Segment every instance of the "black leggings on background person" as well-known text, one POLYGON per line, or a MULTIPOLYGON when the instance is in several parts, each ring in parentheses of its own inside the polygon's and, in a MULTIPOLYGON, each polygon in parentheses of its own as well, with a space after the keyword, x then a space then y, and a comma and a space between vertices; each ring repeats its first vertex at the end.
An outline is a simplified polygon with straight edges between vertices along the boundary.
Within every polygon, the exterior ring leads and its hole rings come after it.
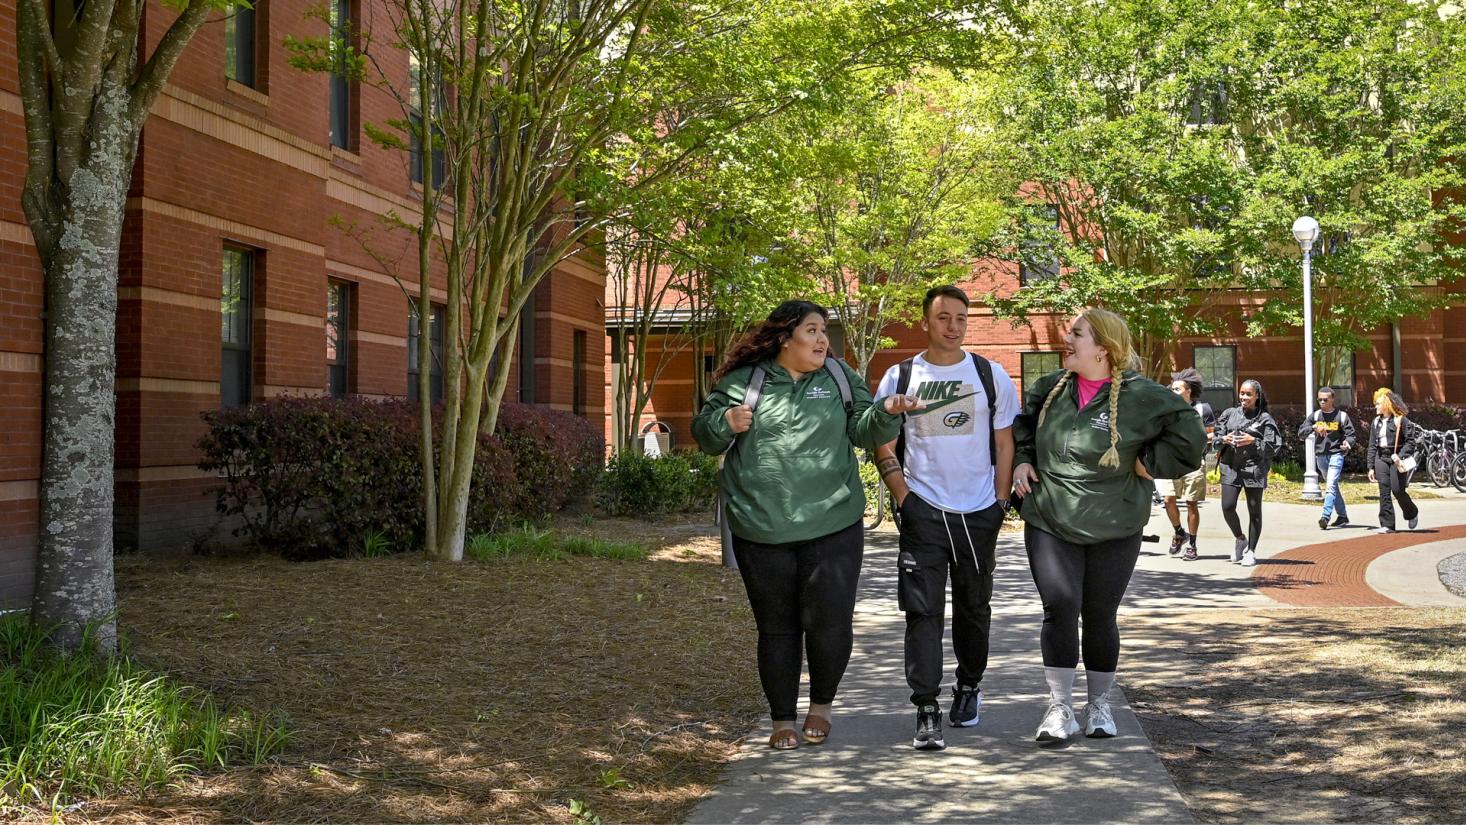
POLYGON ((1044 665, 1048 667, 1077 668, 1081 646, 1079 623, 1083 619, 1083 660, 1087 671, 1113 673, 1117 668, 1120 644, 1116 615, 1138 558, 1142 538, 1141 533, 1088 545, 1070 543, 1029 524, 1025 529, 1025 541, 1031 572, 1042 600, 1044 615, 1040 639, 1044 665))
POLYGON ((1418 507, 1408 493, 1408 483, 1413 473, 1401 473, 1392 461, 1385 458, 1376 458, 1374 469, 1378 485, 1379 505, 1379 527, 1394 529, 1396 525, 1394 509, 1391 494, 1399 504, 1402 514, 1407 522, 1418 517, 1418 507))
POLYGON ((1248 516, 1248 528, 1246 536, 1249 549, 1256 550, 1262 527, 1262 508, 1264 488, 1258 487, 1245 487, 1230 485, 1222 485, 1222 514, 1234 537, 1243 538, 1243 532, 1237 510, 1239 497, 1245 490, 1248 516))
POLYGON ((779 544, 763 544, 733 536, 733 547, 758 628, 758 669, 773 721, 795 721, 802 661, 807 652, 811 684, 811 704, 832 704, 853 647, 853 614, 863 554, 864 530, 859 520, 848 528, 812 540, 779 544))

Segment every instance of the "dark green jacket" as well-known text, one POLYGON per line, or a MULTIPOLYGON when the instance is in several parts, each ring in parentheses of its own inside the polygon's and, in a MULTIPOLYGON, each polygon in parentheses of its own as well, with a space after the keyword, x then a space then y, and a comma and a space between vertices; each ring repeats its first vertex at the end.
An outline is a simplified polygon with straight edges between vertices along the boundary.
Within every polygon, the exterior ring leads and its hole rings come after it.
POLYGON ((1149 520, 1154 483, 1137 475, 1134 464, 1138 456, 1153 478, 1180 478, 1201 466, 1207 442, 1202 420, 1186 401, 1169 389, 1132 372, 1125 372, 1119 396, 1118 426, 1120 431, 1118 467, 1100 467, 1100 460, 1110 447, 1109 386, 1102 388, 1083 410, 1078 409, 1077 383, 1073 378, 1050 406, 1041 429, 1036 424, 1045 398, 1064 374, 1062 370, 1039 379, 1028 392, 1013 429, 1016 446, 1015 464, 1032 463, 1040 477, 1032 493, 1021 502, 1021 513, 1026 522, 1069 542, 1088 544, 1137 534, 1149 520))
MULTIPOLYGON (((766 374, 751 428, 741 435, 725 459, 719 482, 729 501, 729 524, 735 536, 760 543, 780 543, 809 540, 841 530, 864 518, 865 498, 852 445, 869 448, 896 439, 903 420, 872 404, 866 381, 842 363, 852 391, 852 409, 847 416, 836 380, 823 368, 807 373, 797 382, 776 362, 762 364, 766 374)), ((753 367, 731 371, 714 389, 692 424, 693 435, 704 452, 717 456, 734 444, 734 436, 723 414, 741 403, 753 367)))

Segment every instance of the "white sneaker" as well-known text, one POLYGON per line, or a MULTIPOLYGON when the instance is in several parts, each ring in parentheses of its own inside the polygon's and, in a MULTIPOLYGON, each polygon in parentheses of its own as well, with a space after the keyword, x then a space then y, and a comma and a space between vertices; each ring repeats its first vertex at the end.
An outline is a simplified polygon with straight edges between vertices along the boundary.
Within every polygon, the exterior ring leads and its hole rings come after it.
POLYGON ((1107 695, 1090 700, 1086 707, 1085 714, 1086 721, 1084 727, 1086 737, 1093 738, 1105 738, 1117 736, 1117 729, 1107 695))
POLYGON ((1408 520, 1409 529, 1414 530, 1418 527, 1419 519, 1418 515, 1408 520))
POLYGON ((1370 532, 1383 533, 1393 533, 1396 531, 1392 528, 1381 526, 1375 528, 1371 528, 1370 532))
POLYGON ((1235 539, 1234 547, 1231 556, 1231 562, 1235 564, 1241 562, 1244 553, 1247 549, 1247 540, 1244 536, 1235 539))
POLYGON ((1243 554, 1240 563, 1244 567, 1254 567, 1257 563, 1254 551, 1248 548, 1243 554))
POLYGON ((1040 742, 1065 742, 1080 729, 1071 707, 1061 702, 1054 701, 1050 703, 1035 736, 1036 740, 1040 742))

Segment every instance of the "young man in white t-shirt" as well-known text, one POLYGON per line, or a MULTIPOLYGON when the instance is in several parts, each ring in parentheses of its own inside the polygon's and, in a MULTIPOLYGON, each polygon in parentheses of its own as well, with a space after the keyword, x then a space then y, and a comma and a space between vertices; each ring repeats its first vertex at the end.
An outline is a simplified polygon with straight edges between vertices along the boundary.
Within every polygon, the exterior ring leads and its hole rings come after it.
POLYGON ((940 707, 946 582, 950 570, 953 602, 953 644, 958 664, 950 714, 951 724, 965 728, 977 724, 981 702, 980 683, 987 665, 996 538, 1009 505, 1014 451, 1011 426, 1020 406, 1014 382, 999 365, 963 351, 969 305, 966 294, 953 285, 928 291, 921 324, 928 337, 928 350, 887 370, 875 396, 881 398, 902 392, 924 399, 926 407, 907 415, 900 440, 877 449, 878 470, 896 501, 900 540, 898 597, 906 617, 905 670, 918 715, 913 747, 924 750, 945 748, 940 707), (983 387, 992 384, 992 397, 983 387))

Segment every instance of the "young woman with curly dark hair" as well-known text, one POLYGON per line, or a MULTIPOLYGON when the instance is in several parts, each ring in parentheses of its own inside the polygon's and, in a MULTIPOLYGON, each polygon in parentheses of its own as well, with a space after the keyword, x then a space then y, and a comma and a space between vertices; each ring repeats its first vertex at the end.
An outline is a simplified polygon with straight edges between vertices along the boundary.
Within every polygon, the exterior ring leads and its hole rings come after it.
POLYGON ((705 453, 726 455, 720 479, 734 551, 758 625, 758 668, 774 727, 769 747, 791 750, 800 744, 794 728, 802 660, 806 652, 810 674, 810 708, 803 725, 804 742, 819 745, 829 734, 831 706, 851 652, 853 611, 863 552, 864 495, 852 446, 872 448, 897 437, 903 414, 922 405, 908 396, 892 396, 875 405, 863 378, 831 355, 826 310, 810 301, 786 301, 737 344, 716 374, 717 384, 693 423, 693 434, 705 453), (756 367, 764 373, 756 406, 745 403, 756 367), (836 369, 850 388, 851 402, 846 406, 836 369))

